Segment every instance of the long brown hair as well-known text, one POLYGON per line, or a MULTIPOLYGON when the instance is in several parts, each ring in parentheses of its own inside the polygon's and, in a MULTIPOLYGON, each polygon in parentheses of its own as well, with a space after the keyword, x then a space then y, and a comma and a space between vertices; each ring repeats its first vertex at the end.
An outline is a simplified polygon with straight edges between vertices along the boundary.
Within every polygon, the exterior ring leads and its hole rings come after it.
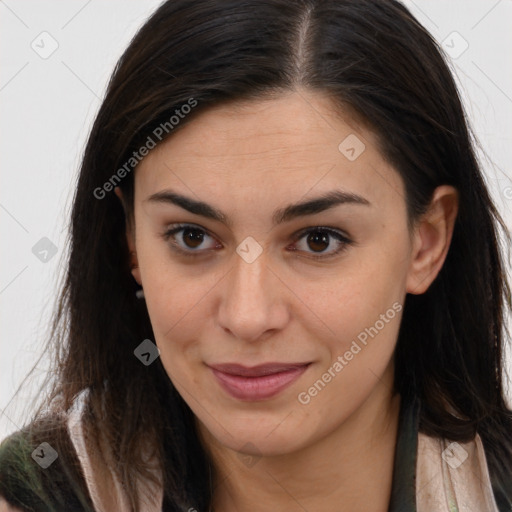
POLYGON ((436 42, 403 5, 393 0, 172 0, 162 4, 138 32, 116 65, 86 146, 73 202, 69 261, 49 344, 56 376, 43 407, 65 411, 79 392, 90 387, 90 412, 118 457, 118 469, 134 510, 138 511, 135 480, 146 471, 141 449, 147 439, 152 439, 164 473, 166 507, 170 510, 208 510, 212 491, 209 481, 210 463, 196 435, 192 412, 173 387, 159 359, 146 367, 133 354, 143 339, 154 339, 146 305, 135 297, 137 286, 131 275, 125 232, 127 217, 112 190, 114 183, 121 187, 128 204, 127 219, 133 216, 133 176, 136 165, 129 159, 151 138, 158 144, 157 129, 167 122, 164 140, 209 107, 231 101, 258 98, 303 87, 331 96, 340 106, 348 105, 378 133, 382 153, 394 166, 404 182, 410 226, 426 210, 436 186, 450 184, 459 190, 459 211, 450 248, 442 270, 424 295, 407 295, 395 356, 395 387, 404 396, 419 396, 422 404, 420 428, 425 433, 463 442, 481 434, 492 475, 512 475, 512 414, 505 404, 502 377, 504 369, 505 311, 512 306, 498 235, 499 227, 509 236, 485 185, 455 83, 436 42), (175 111, 186 112, 175 126, 169 119, 175 111))

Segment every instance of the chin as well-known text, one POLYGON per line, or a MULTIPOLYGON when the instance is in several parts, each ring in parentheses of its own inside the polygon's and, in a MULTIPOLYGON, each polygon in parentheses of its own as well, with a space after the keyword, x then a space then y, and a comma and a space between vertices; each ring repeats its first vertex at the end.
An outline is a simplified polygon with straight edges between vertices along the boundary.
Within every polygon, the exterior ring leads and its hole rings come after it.
POLYGON ((283 417, 290 420, 291 416, 281 415, 277 421, 273 416, 266 419, 262 413, 260 419, 250 418, 240 421, 240 417, 234 417, 232 421, 223 421, 222 426, 217 423, 202 426, 208 430, 209 436, 213 436, 217 443, 235 451, 255 457, 262 456, 275 456, 291 453, 303 447, 307 442, 304 429, 300 424, 295 425, 294 422, 283 421, 283 417))

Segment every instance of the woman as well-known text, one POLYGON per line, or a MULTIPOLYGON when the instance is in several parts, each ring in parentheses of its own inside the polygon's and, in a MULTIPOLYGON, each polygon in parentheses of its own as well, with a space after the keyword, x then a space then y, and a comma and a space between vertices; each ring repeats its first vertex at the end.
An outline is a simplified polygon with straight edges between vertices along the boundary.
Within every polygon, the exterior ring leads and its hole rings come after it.
POLYGON ((0 448, 0 495, 4 497, 3 510, 242 511, 481 511, 504 512, 512 509, 512 413, 505 404, 503 386, 504 314, 511 301, 497 235, 501 220, 491 200, 475 158, 459 97, 450 73, 433 39, 402 5, 392 0, 176 1, 165 2, 143 26, 118 63, 89 138, 74 199, 69 267, 54 327, 57 379, 47 402, 29 426, 7 438, 0 448))

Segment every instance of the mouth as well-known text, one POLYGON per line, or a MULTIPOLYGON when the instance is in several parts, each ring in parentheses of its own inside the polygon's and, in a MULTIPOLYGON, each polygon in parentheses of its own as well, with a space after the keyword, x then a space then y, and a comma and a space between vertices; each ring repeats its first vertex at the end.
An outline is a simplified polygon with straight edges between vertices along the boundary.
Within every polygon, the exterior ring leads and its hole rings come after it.
POLYGON ((296 381, 307 369, 311 363, 269 363, 251 367, 247 367, 233 363, 225 363, 227 364, 209 365, 209 366, 220 385, 230 396, 243 401, 253 401, 269 399, 275 396, 296 381))

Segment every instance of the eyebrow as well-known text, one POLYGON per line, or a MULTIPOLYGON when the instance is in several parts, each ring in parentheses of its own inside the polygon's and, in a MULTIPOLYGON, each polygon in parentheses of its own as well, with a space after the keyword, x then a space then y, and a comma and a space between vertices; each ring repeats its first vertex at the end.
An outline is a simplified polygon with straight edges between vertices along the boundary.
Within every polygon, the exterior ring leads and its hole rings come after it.
MULTIPOLYGON (((273 225, 275 226, 282 223, 287 222, 299 217, 316 214, 327 210, 342 204, 371 205, 369 201, 363 197, 353 193, 340 190, 334 190, 303 202, 292 203, 285 207, 275 210, 272 217, 273 225)), ((171 190, 164 190, 153 194, 144 200, 153 203, 174 204, 188 211, 193 214, 205 217, 222 223, 230 227, 232 226, 232 222, 227 215, 215 207, 207 203, 190 198, 177 193, 171 190)))

